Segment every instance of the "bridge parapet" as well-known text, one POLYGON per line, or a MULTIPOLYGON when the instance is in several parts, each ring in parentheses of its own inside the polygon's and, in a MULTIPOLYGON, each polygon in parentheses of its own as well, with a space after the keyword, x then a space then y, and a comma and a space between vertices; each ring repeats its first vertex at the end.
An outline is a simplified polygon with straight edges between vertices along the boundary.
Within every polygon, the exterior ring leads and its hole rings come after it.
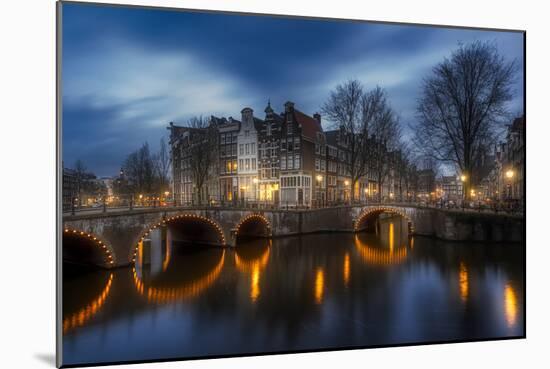
POLYGON ((185 208, 174 208, 138 209, 113 212, 81 214, 63 217, 63 227, 69 229, 95 235, 106 242, 112 251, 113 266, 122 266, 131 264, 134 259, 134 249, 145 233, 149 232, 164 222, 186 217, 200 219, 212 225, 212 232, 219 232, 223 237, 220 246, 235 246, 238 231, 247 220, 260 219, 266 226, 262 231, 264 237, 276 237, 321 232, 352 232, 360 230, 357 225, 365 215, 387 211, 402 215, 411 222, 413 234, 431 236, 447 240, 468 241, 522 241, 524 236, 524 218, 502 214, 491 214, 420 207, 412 205, 383 205, 373 204, 361 206, 343 206, 305 210, 210 208, 206 207, 193 209, 185 208))

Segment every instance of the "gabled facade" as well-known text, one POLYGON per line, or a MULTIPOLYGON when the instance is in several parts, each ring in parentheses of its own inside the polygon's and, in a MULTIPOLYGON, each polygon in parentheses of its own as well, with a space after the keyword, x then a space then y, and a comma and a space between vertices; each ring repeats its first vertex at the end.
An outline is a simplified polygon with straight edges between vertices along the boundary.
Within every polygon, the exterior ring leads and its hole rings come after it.
POLYGON ((280 187, 281 191, 280 204, 283 206, 300 207, 305 206, 311 206, 313 202, 313 182, 316 175, 315 166, 315 160, 317 157, 315 153, 315 144, 318 138, 317 134, 323 132, 320 122, 314 118, 303 113, 294 107, 294 103, 289 101, 285 105, 285 110, 282 114, 281 148, 280 151, 281 162, 280 169, 280 187))
POLYGON ((239 191, 239 197, 241 201, 250 202, 256 202, 258 195, 258 135, 257 130, 262 126, 263 121, 253 116, 253 109, 246 107, 241 112, 241 123, 237 139, 237 171, 239 191))
POLYGON ((238 170, 238 135, 240 128, 240 121, 234 119, 230 117, 227 119, 223 118, 219 126, 219 160, 220 164, 219 181, 219 196, 221 204, 231 204, 236 201, 239 195, 238 178, 237 174, 238 170))
POLYGON ((263 123, 258 130, 258 180, 258 199, 260 203, 275 205, 279 203, 280 148, 281 147, 282 117, 274 112, 269 102, 265 110, 265 118, 263 123))

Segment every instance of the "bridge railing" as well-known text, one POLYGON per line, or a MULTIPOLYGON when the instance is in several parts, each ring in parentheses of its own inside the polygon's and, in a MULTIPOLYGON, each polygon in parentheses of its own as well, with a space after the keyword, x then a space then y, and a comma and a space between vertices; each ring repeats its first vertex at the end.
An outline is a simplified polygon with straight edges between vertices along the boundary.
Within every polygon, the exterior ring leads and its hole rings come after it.
POLYGON ((138 195, 119 195, 84 201, 75 198, 68 204, 63 204, 63 214, 67 215, 138 210, 143 209, 167 209, 176 207, 185 209, 210 208, 223 208, 269 210, 277 210, 296 211, 339 207, 344 206, 377 206, 381 205, 388 206, 413 206, 419 208, 443 209, 464 212, 523 214, 523 208, 514 203, 494 202, 490 203, 480 202, 476 203, 472 202, 468 204, 464 202, 459 206, 450 202, 436 201, 432 202, 416 201, 392 201, 388 200, 378 201, 371 199, 364 199, 357 201, 313 201, 309 204, 300 204, 288 202, 280 202, 243 199, 229 201, 219 200, 211 198, 207 201, 182 201, 166 195, 146 194, 138 195))

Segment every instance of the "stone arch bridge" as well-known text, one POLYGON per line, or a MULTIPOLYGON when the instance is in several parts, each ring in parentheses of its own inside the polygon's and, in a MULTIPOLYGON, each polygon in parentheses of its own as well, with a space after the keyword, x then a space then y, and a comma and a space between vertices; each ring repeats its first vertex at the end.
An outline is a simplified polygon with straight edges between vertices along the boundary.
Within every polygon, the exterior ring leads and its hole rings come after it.
POLYGON ((370 205, 366 206, 346 206, 306 210, 272 210, 221 208, 165 208, 125 210, 63 216, 63 240, 71 238, 84 238, 92 248, 96 248, 102 251, 102 257, 96 256, 94 263, 108 268, 129 265, 134 262, 137 245, 155 228, 165 225, 175 224, 185 239, 199 243, 224 246, 235 246, 239 238, 248 236, 263 237, 276 237, 321 232, 351 232, 365 230, 382 213, 391 213, 401 215, 408 221, 410 234, 430 236, 448 240, 469 241, 524 241, 524 221, 522 217, 498 214, 466 212, 420 207, 412 205, 370 205))

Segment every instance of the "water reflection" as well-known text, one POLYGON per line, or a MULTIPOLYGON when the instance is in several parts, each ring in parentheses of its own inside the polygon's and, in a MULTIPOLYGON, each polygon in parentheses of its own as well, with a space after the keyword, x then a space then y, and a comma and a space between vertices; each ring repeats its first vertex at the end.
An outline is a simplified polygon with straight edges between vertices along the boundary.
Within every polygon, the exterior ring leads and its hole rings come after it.
MULTIPOLYGON (((94 298, 76 311, 71 312, 71 305, 68 301, 74 291, 71 291, 70 287, 65 284, 64 287, 64 301, 63 308, 64 316, 62 325, 64 334, 75 328, 84 326, 90 319, 98 313, 103 306, 110 293, 114 275, 110 273, 104 286, 100 293, 94 298)), ((86 277, 87 281, 93 286, 93 281, 86 277)))
POLYGON ((518 312, 518 305, 516 293, 510 283, 506 283, 504 291, 504 298, 505 314, 507 323, 510 328, 516 325, 518 312))
POLYGON ((143 242, 134 268, 112 270, 112 277, 100 271, 79 275, 66 274, 64 280, 64 328, 64 364, 98 363, 102 361, 158 359, 180 357, 251 353, 367 345, 379 345, 518 336, 523 334, 523 245, 449 243, 421 237, 410 238, 400 217, 383 217, 376 227, 378 234, 319 234, 248 242, 233 249, 212 248, 183 242, 170 228, 153 230, 143 242))
POLYGON ((271 240, 257 239, 237 246, 234 254, 235 264, 238 270, 242 273, 251 275, 250 280, 250 299, 252 302, 256 302, 260 294, 260 273, 267 265, 269 261, 270 253, 271 240))
POLYGON ((350 277, 350 257, 349 252, 346 252, 344 259, 343 270, 343 274, 344 284, 347 288, 349 283, 350 277))
POLYGON ((461 261, 459 268, 459 287, 461 300, 465 302, 467 300, 468 296, 469 285, 468 276, 468 271, 465 264, 461 261))
POLYGON ((325 287, 324 278, 324 272, 323 268, 318 268, 316 272, 315 283, 315 301, 317 304, 321 304, 323 300, 323 296, 325 287))
POLYGON ((221 248, 212 248, 204 246, 198 246, 174 239, 171 230, 165 226, 151 232, 148 239, 144 239, 138 246, 138 261, 132 271, 132 276, 135 289, 139 294, 150 302, 159 303, 167 303, 195 298, 205 290, 212 286, 220 275, 224 265, 226 250, 221 248))

